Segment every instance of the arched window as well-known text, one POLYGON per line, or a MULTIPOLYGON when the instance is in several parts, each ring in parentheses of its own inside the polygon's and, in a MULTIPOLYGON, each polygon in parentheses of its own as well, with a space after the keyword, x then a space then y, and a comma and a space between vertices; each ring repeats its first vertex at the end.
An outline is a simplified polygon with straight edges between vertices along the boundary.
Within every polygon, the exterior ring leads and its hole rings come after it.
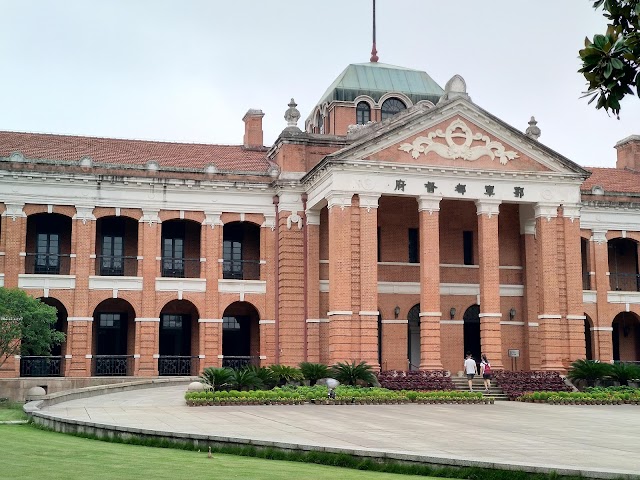
POLYGON ((317 133, 324 134, 324 116, 318 110, 316 117, 317 133))
POLYGON ((356 111, 356 123, 361 125, 365 124, 371 120, 371 110, 369 104, 363 101, 357 104, 356 111))
POLYGON ((406 109, 406 105, 402 101, 397 98, 389 98, 383 102, 381 110, 381 117, 383 121, 392 116, 400 112, 401 111, 406 109))

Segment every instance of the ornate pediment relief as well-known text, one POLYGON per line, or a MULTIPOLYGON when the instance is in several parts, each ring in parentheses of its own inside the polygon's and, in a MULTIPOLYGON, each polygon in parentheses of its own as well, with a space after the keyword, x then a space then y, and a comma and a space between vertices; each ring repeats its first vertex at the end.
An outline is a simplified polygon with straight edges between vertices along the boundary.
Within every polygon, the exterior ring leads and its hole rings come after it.
POLYGON ((500 164, 505 165, 510 161, 518 158, 518 154, 514 151, 507 151, 502 143, 491 139, 486 135, 480 132, 474 134, 464 121, 458 118, 451 122, 444 132, 440 129, 430 132, 425 136, 419 136, 411 143, 404 143, 399 146, 399 150, 409 153, 414 159, 418 159, 421 154, 427 155, 430 151, 446 159, 463 159, 469 161, 474 161, 486 156, 493 160, 498 157, 500 164), (457 143, 455 139, 463 139, 462 143, 457 143), (474 142, 483 142, 484 144, 473 145, 474 142), (444 142, 437 141, 444 138, 444 142))

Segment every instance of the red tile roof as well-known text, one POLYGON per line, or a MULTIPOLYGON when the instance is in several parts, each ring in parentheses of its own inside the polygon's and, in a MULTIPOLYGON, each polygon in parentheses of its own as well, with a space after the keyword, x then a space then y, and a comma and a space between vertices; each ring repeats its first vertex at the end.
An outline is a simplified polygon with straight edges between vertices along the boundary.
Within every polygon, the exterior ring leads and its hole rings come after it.
POLYGON ((584 167, 593 174, 581 185, 581 190, 590 192, 593 186, 601 186, 606 192, 625 193, 633 193, 640 194, 640 172, 626 169, 590 167, 584 167))
POLYGON ((0 131, 0 157, 8 157, 15 152, 20 152, 26 159, 40 159, 73 162, 78 162, 82 157, 90 156, 94 163, 118 165, 135 165, 144 166, 148 161, 153 160, 159 163, 160 168, 174 168, 202 170, 209 164, 214 164, 219 171, 252 172, 266 172, 269 166, 266 156, 266 150, 246 150, 242 146, 230 145, 196 144, 89 137, 0 131))

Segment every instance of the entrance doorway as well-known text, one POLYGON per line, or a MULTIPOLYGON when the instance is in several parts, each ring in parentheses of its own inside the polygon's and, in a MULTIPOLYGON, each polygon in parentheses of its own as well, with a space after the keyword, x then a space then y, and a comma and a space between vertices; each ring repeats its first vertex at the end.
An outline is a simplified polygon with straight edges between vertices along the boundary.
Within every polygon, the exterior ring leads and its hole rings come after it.
POLYGON ((464 326, 463 334, 464 336, 464 349, 463 356, 470 351, 476 361, 480 361, 481 349, 481 343, 480 316, 479 318, 480 310, 480 306, 476 304, 467 308, 463 316, 464 326))
POLYGON ((420 305, 416 304, 410 309, 408 315, 408 350, 409 370, 418 370, 420 365, 420 359, 421 355, 420 346, 420 319, 419 315, 420 311, 420 305))
POLYGON ((251 304, 247 302, 236 302, 227 307, 223 315, 223 337, 222 342, 223 366, 227 366, 233 368, 241 368, 251 364, 258 365, 259 363, 260 336, 259 331, 259 314, 255 307, 251 304))

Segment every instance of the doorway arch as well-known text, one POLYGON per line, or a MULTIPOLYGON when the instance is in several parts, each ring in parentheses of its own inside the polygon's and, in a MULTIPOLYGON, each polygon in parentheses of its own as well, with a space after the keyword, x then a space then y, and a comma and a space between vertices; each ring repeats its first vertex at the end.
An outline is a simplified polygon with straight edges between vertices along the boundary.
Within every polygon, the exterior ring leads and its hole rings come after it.
POLYGON ((613 320, 612 325, 613 361, 634 362, 640 361, 640 321, 637 315, 631 312, 621 312, 613 320))
POLYGON ((420 342, 420 304, 416 304, 409 310, 407 318, 408 320, 408 356, 409 370, 419 370, 421 353, 420 342))
POLYGON ((593 343, 594 345, 593 338, 593 323, 590 317, 585 314, 584 327, 585 343, 586 351, 585 349, 586 360, 594 360, 593 343))
POLYGON ((93 376, 125 376, 133 374, 133 363, 135 344, 135 322, 136 314, 134 309, 130 303, 123 299, 117 298, 113 298, 102 301, 95 309, 93 316, 93 376))
POLYGON ((223 366, 234 368, 241 368, 251 364, 258 365, 259 363, 260 347, 259 314, 255 306, 248 302, 239 301, 233 303, 226 308, 223 315, 223 327, 222 344, 223 366))
POLYGON ((468 352, 470 352, 475 360, 479 361, 481 353, 481 341, 480 316, 480 309, 479 305, 475 304, 467 308, 463 316, 464 325, 463 326, 464 346, 463 357, 468 352))
POLYGON ((197 375, 198 367, 195 360, 194 352, 197 352, 199 347, 198 326, 199 313, 194 304, 187 300, 172 300, 163 307, 160 314, 158 371, 160 376, 175 375, 197 375))

